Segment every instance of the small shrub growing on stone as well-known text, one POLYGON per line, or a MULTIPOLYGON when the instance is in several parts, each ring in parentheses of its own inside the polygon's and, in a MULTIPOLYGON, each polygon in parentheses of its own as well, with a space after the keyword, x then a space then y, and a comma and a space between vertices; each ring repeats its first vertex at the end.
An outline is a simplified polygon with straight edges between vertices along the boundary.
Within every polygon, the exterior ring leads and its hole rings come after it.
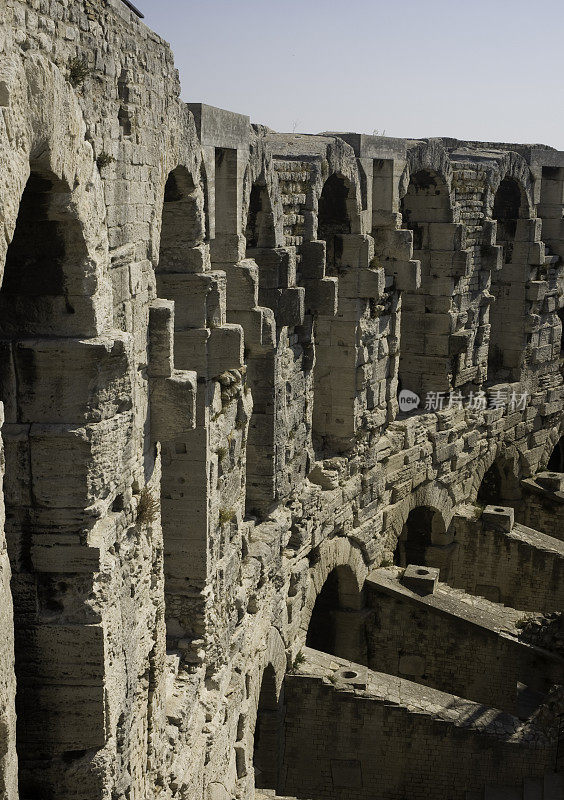
POLYGON ((136 521, 138 525, 149 525, 157 519, 159 511, 159 503, 153 496, 149 488, 146 486, 141 490, 138 504, 136 521))
POLYGON ((292 666, 294 670, 298 668, 305 660, 305 655, 304 655, 302 650, 300 650, 296 655, 293 661, 292 666))
POLYGON ((224 525, 232 521, 235 517, 235 510, 231 508, 221 508, 219 512, 219 524, 224 525))
POLYGON ((68 63, 68 78, 69 82, 74 88, 78 88, 83 85, 85 79, 90 72, 90 70, 85 60, 78 57, 71 58, 68 63))

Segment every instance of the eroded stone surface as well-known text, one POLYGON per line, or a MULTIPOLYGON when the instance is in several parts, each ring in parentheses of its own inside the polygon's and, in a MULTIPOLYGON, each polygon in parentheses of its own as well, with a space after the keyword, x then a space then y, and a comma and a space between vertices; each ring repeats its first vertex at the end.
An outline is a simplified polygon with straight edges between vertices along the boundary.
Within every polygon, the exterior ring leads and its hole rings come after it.
MULTIPOLYGON (((345 652, 342 670, 366 647, 364 579, 380 566, 422 564, 442 571, 439 598, 465 624, 479 618, 512 631, 525 612, 557 613, 562 607, 562 371, 564 155, 548 147, 466 142, 449 139, 403 140, 349 133, 306 136, 275 133, 241 115, 181 100, 171 51, 122 0, 7 0, 0 4, 0 360, 6 522, 0 543, 0 785, 5 800, 177 800, 251 800, 256 787, 287 795, 288 763, 274 759, 281 736, 291 737, 292 714, 280 717, 282 684, 299 666, 306 644, 345 652)), ((559 693, 534 699, 539 710, 524 722, 486 706, 471 723, 477 705, 416 682, 426 669, 419 653, 405 652, 393 675, 341 677, 347 692, 378 691, 378 704, 393 703, 401 720, 423 714, 429 749, 437 720, 449 740, 461 726, 483 784, 493 776, 481 735, 499 739, 499 752, 515 754, 522 777, 537 778, 555 749, 554 718, 563 704, 559 693)), ((338 763, 331 774, 334 786, 311 800, 357 797, 357 767, 338 763)), ((438 800, 463 800, 465 786, 436 779, 438 800)), ((310 646, 307 657, 317 683, 326 675, 326 655, 310 646)), ((384 757, 397 762, 406 740, 388 735, 384 757)), ((322 691, 347 718, 350 695, 326 691, 322 691)))

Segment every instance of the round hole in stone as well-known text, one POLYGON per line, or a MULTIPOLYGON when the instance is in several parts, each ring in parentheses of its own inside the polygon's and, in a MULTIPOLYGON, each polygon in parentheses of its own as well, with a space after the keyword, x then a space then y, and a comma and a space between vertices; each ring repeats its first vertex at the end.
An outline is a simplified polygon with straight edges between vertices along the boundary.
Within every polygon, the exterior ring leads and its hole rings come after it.
POLYGON ((429 574, 427 569, 418 569, 417 572, 418 575, 425 575, 429 574))
POLYGON ((501 507, 497 507, 493 509, 495 510, 493 511, 500 513, 505 512, 506 509, 501 507))
POLYGON ((358 673, 354 671, 350 670, 345 670, 341 673, 343 677, 349 679, 353 678, 358 677, 358 673))

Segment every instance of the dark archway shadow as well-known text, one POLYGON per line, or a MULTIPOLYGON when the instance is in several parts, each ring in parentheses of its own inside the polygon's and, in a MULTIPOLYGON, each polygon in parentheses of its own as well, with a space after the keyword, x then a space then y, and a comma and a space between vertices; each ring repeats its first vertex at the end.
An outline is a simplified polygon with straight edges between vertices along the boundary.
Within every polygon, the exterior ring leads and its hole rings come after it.
POLYGON ((444 520, 439 511, 431 507, 425 506, 419 506, 411 511, 403 527, 394 555, 394 563, 398 566, 405 567, 410 564, 427 565, 427 549, 435 544, 443 544, 446 533, 444 520))
POLYGON ((306 646, 358 663, 365 663, 366 651, 363 610, 364 606, 363 592, 359 591, 354 574, 349 566, 341 566, 334 569, 328 576, 316 600, 310 621, 306 641, 306 646))
POLYGON ((276 675, 273 667, 270 663, 264 671, 260 691, 254 735, 253 761, 255 776, 255 788, 260 789, 276 790, 278 788, 283 742, 283 684, 279 694, 276 688, 276 675))

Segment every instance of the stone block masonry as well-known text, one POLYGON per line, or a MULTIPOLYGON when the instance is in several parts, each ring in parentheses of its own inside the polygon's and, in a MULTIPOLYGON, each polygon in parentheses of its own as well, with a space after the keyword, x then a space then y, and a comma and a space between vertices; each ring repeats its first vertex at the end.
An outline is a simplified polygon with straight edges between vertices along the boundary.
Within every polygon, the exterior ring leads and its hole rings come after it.
POLYGON ((541 740, 518 744, 513 739, 522 724, 512 717, 434 690, 424 690, 406 680, 394 679, 377 672, 358 673, 358 665, 319 654, 310 657, 309 651, 298 672, 286 681, 286 733, 283 770, 286 792, 326 800, 370 800, 376 795, 384 800, 399 800, 407 795, 424 798, 430 796, 439 800, 465 800, 467 790, 479 789, 489 783, 515 786, 531 771, 553 766, 541 740))
MULTIPOLYGON (((121 0, 3 0, 0 4, 0 388, 3 489, 0 517, 0 796, 10 800, 253 800, 255 789, 302 795, 307 788, 291 784, 288 756, 309 757, 310 800, 360 798, 355 754, 326 758, 333 726, 362 752, 348 698, 298 672, 306 651, 344 649, 348 662, 358 660, 368 592, 365 578, 383 565, 440 566, 442 580, 498 603, 497 618, 508 623, 514 613, 562 611, 561 538, 564 407, 562 370, 564 154, 549 147, 439 139, 406 140, 350 133, 278 134, 241 114, 181 100, 171 49, 121 0), (514 526, 486 528, 479 512, 486 506, 514 510, 514 526), (403 390, 420 395, 417 410, 402 412, 397 398, 403 390)), ((413 747, 405 794, 425 797, 436 784, 447 798, 463 797, 469 777, 445 778, 441 759, 467 754, 476 791, 491 783, 494 763, 509 774, 537 781, 555 753, 561 696, 547 685, 545 696, 488 756, 494 707, 479 707, 488 723, 454 731, 446 719, 378 703, 362 724, 376 738, 384 730, 393 755, 388 786, 396 780, 402 753, 413 747), (530 758, 529 743, 541 741, 540 757, 530 758)), ((407 698, 441 692, 390 674, 407 698)), ((495 702, 516 689, 498 668, 495 702)), ((420 624, 429 632, 436 609, 419 603, 420 624)), ((389 640, 407 650, 400 628, 389 616, 389 640)), ((438 642, 428 635, 429 662, 439 663, 438 642)), ((469 654, 465 675, 479 669, 478 652, 469 654)), ((463 630, 462 613, 452 612, 452 630, 463 630)), ((373 698, 353 707, 374 708, 373 698)))

